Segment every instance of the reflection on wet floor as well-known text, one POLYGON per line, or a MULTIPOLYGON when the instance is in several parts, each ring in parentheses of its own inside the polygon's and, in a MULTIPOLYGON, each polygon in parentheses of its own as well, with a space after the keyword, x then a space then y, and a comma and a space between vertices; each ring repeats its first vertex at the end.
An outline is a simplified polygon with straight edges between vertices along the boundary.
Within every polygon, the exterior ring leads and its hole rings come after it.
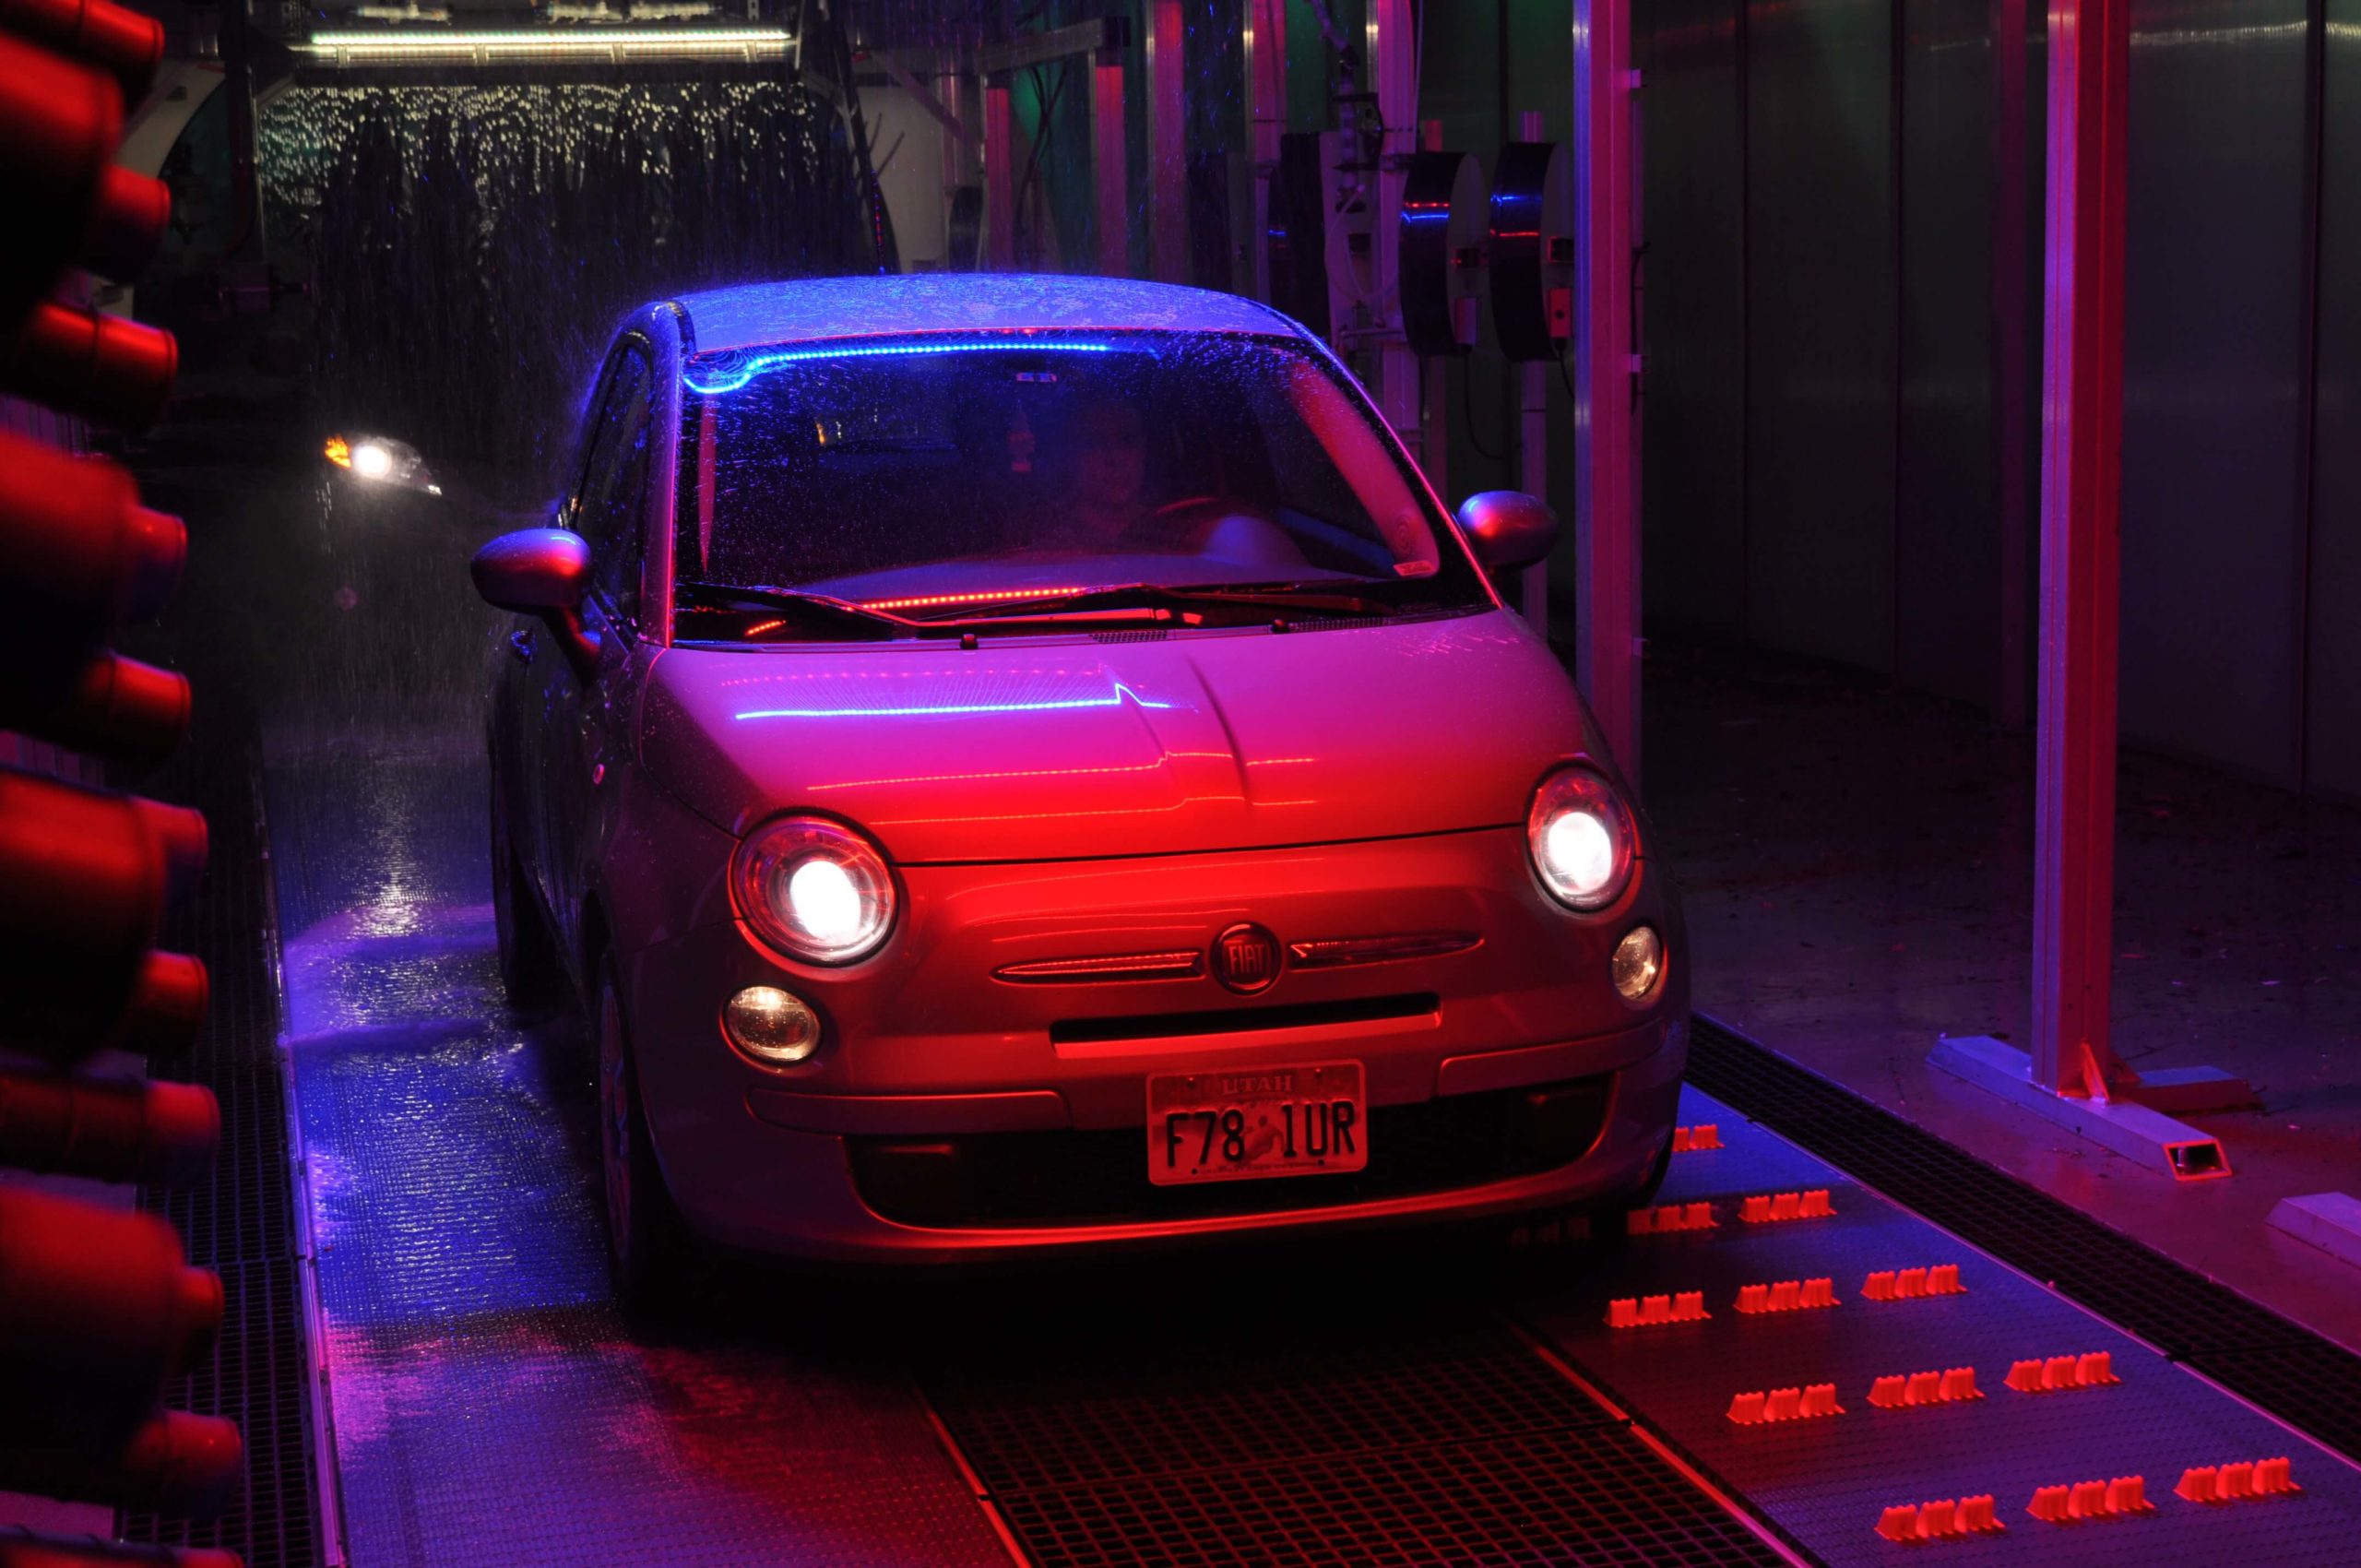
POLYGON ((570 1562, 995 1562, 1006 1560, 906 1383, 749 1338, 692 1345, 635 1343, 609 1302, 587 1125, 588 1063, 566 1019, 523 1024, 507 1014, 498 984, 481 828, 480 761, 450 747, 391 747, 381 756, 347 747, 275 757, 265 774, 282 920, 289 1039, 310 1178, 336 1443, 350 1558, 357 1564, 570 1562))

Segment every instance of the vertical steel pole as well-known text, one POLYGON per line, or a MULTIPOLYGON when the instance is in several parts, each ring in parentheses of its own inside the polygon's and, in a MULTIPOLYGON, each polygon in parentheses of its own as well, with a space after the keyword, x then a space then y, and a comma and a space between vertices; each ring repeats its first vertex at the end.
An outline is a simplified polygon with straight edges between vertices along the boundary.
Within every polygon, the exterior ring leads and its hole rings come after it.
POLYGON ((1382 335, 1376 339, 1376 392, 1382 413, 1411 452, 1425 455, 1425 418, 1419 358, 1403 339, 1399 282, 1398 235, 1407 158, 1418 148, 1418 45, 1410 0, 1369 0, 1365 26, 1365 55, 1381 122, 1379 165, 1372 183, 1377 196, 1372 229, 1376 303, 1383 320, 1382 335))
POLYGON ((1114 51, 1101 51, 1091 57, 1093 170, 1098 273, 1107 277, 1128 277, 1130 270, 1129 236, 1130 207, 1127 183, 1124 65, 1114 51))
POLYGON ((1148 159, 1149 267, 1151 278, 1163 282, 1188 282, 1190 270, 1186 179, 1183 19, 1180 0, 1147 0, 1145 55, 1149 138, 1148 159))
MULTIPOLYGON (((1444 356, 1421 356, 1416 362, 1420 398, 1421 440, 1418 449, 1418 461, 1432 489, 1447 507, 1453 505, 1449 478, 1450 435, 1449 401, 1449 362, 1444 356)), ((1417 145, 1421 152, 1442 151, 1442 121, 1438 120, 1418 121, 1417 145)), ((1400 232, 1398 224, 1392 231, 1397 241, 1400 232)))
POLYGON ((1989 0, 1992 67, 1990 305, 1993 447, 1999 570, 1999 650, 1993 713, 2000 728, 2020 731, 2026 725, 2032 518, 2029 515, 2031 365, 2027 138, 2029 77, 2027 0, 1989 0))
POLYGON ((1270 189, 1280 154, 1281 137, 1288 126, 1287 76, 1285 0, 1249 0, 1245 42, 1249 94, 1252 199, 1245 238, 1247 253, 1241 272, 1254 297, 1268 303, 1272 295, 1269 270, 1269 217, 1270 189))
POLYGON ((984 111, 984 175, 986 186, 986 267, 991 270, 1012 271, 1016 263, 1014 184, 1017 178, 1014 128, 1010 89, 1004 83, 986 81, 983 90, 984 111))
POLYGON ((2032 1066, 2035 1081, 2053 1092, 2104 1097, 2122 1074, 2108 1042, 2117 733, 2120 467, 2129 0, 2049 0, 2047 191, 2041 491, 2041 562, 2032 1066))
MULTIPOLYGON (((1519 449, 1521 487, 1529 494, 1545 498, 1548 493, 1548 365, 1543 362, 1529 362, 1518 366, 1521 414, 1519 449)), ((1525 569, 1520 586, 1520 607, 1528 623, 1546 636, 1548 631, 1548 564, 1545 561, 1525 569)), ((1525 111, 1518 116, 1518 140, 1537 143, 1545 138, 1545 117, 1537 111, 1525 111)))
POLYGON ((1572 39, 1575 212, 1578 224, 1574 395, 1577 679, 1613 754, 1631 780, 1640 777, 1638 632, 1640 553, 1631 304, 1633 207, 1630 0, 1573 0, 1572 39))

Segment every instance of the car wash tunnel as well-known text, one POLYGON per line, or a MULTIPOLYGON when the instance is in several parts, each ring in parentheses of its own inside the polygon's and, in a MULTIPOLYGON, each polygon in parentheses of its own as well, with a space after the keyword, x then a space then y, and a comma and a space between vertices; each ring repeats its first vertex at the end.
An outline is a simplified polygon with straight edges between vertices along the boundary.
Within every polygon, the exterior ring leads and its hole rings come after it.
POLYGON ((2345 0, 0 0, 0 1568, 985 1565, 2361 1565, 2361 34, 2345 0))

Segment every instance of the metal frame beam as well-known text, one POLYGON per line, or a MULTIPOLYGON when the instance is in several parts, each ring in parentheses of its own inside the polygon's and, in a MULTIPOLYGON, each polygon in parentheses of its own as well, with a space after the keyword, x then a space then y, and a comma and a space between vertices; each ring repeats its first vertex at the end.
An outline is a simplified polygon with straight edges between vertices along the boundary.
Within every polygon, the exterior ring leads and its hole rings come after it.
POLYGON ((1574 395, 1576 676, 1608 746, 1629 780, 1640 778, 1639 679, 1640 541, 1631 281, 1634 256, 1632 73, 1630 66, 1630 0, 1574 0, 1572 18, 1573 135, 1576 220, 1583 239, 1577 247, 1574 395))
POLYGON ((1250 204, 1241 225, 1246 237, 1241 281, 1255 298, 1267 302, 1271 299, 1268 233, 1271 184, 1280 157, 1281 138, 1288 127, 1285 0, 1247 0, 1243 33, 1250 156, 1250 204))
POLYGON ((1943 1040, 1928 1055, 1929 1063, 2120 1154, 2156 1160, 2178 1181, 2226 1177, 2232 1169, 2217 1139, 2165 1113, 2253 1106, 2245 1083, 2204 1066, 2135 1075, 2109 1043, 2116 790, 2129 0, 2049 0, 2046 253, 2040 511, 2040 588, 2031 1052, 1981 1036, 1943 1040))
POLYGON ((872 50, 865 53, 862 58, 883 69, 895 85, 909 95, 951 137, 971 147, 979 147, 982 139, 974 132, 924 84, 888 53, 872 50))
POLYGON ((2031 299, 2031 173, 2028 159, 2029 58, 2028 0, 1990 0, 1992 73, 1990 295, 1993 451, 1999 535, 1999 665, 1995 672, 1994 718, 2004 730, 2022 731, 2028 723, 2031 554, 2032 375, 2030 351, 2035 305, 2031 299))
POLYGON ((1378 116, 1378 167, 1369 174, 1363 196, 1375 195, 1370 224, 1371 273, 1380 322, 1370 339, 1377 363, 1373 388, 1383 417, 1413 454, 1427 455, 1420 361, 1402 335, 1397 239, 1408 155, 1418 149, 1418 41, 1411 0, 1368 0, 1363 53, 1378 116))
POLYGON ((977 53, 975 68, 987 77, 1101 51, 1120 52, 1129 47, 1131 41, 1128 18, 1108 17, 1097 19, 1022 35, 1006 43, 983 48, 977 53))
POLYGON ((1157 281, 1186 284, 1190 279, 1185 135, 1185 28, 1180 0, 1145 0, 1145 93, 1148 120, 1147 201, 1150 276, 1157 281))
POLYGON ((1097 271, 1104 277, 1125 277, 1130 271, 1129 229, 1130 225, 1124 76, 1126 71, 1119 51, 1107 50, 1091 56, 1091 128, 1097 271))
POLYGON ((991 270, 1012 270, 1015 264, 1015 127, 1011 90, 1005 83, 987 80, 983 88, 984 174, 986 189, 985 264, 991 270))
POLYGON ((2104 1098, 2125 1075, 2109 1042, 2117 750, 2123 296, 2130 0, 2050 0, 2041 503, 2041 561, 2032 1051, 2034 1082, 2051 1092, 2104 1098))

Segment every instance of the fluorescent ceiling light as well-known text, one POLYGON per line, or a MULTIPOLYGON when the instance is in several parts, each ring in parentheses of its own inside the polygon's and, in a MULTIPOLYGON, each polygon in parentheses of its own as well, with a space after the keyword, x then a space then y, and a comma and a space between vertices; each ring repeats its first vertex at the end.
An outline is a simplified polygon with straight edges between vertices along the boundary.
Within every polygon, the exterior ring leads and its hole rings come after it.
POLYGON ((318 32, 298 49, 315 61, 343 65, 533 63, 540 61, 623 63, 659 60, 771 60, 787 58, 792 36, 782 29, 641 29, 619 26, 564 26, 497 31, 459 31, 434 30, 318 32))

